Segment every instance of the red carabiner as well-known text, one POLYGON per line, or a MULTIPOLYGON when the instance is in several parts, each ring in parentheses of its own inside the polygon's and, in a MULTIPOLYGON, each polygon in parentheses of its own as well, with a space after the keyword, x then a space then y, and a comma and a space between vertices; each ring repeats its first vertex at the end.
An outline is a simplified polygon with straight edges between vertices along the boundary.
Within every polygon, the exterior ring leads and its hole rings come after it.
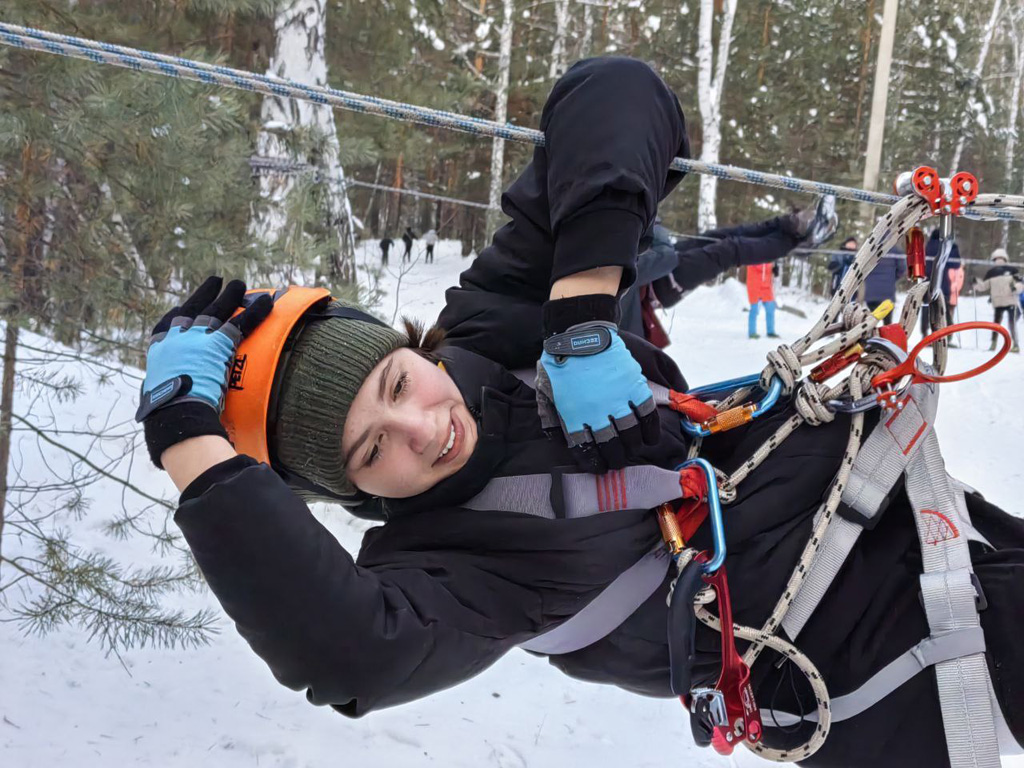
MULTIPOLYGON (((989 370, 1003 360, 1009 352, 1012 342, 1010 334, 1006 328, 999 324, 983 321, 971 321, 948 326, 932 333, 924 338, 909 352, 906 360, 898 366, 877 375, 871 380, 871 385, 875 389, 894 385, 906 376, 912 377, 911 384, 924 382, 937 383, 948 383, 960 381, 979 375, 989 370), (967 330, 986 330, 1000 334, 1003 338, 1003 345, 993 358, 978 366, 963 373, 939 376, 925 373, 917 367, 917 358, 921 351, 939 339, 967 330)), ((893 395, 888 389, 878 394, 878 400, 884 405, 893 395)))
POLYGON ((759 742, 762 736, 762 723, 759 709, 756 704, 750 680, 750 670, 736 650, 734 637, 731 605, 725 565, 714 572, 703 576, 705 583, 715 588, 719 610, 721 635, 722 670, 715 688, 723 693, 727 713, 728 725, 715 727, 711 745, 721 754, 730 755, 737 744, 743 739, 752 744, 759 742))

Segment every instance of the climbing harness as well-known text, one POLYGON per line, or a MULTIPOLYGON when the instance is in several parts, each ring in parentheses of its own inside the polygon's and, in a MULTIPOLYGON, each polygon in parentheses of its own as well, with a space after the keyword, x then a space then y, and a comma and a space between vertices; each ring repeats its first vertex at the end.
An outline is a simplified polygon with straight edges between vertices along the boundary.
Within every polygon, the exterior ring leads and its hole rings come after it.
MULTIPOLYGON (((979 615, 987 603, 971 565, 968 540, 981 538, 971 525, 962 485, 946 475, 933 428, 939 382, 964 380, 996 365, 1009 350, 1009 333, 992 323, 948 325, 939 285, 952 247, 953 217, 1024 221, 1024 196, 979 194, 975 177, 960 173, 947 180, 925 166, 898 178, 894 196, 677 157, 670 167, 745 182, 887 206, 819 320, 805 336, 770 353, 762 375, 727 382, 686 395, 664 391, 663 399, 684 414, 684 429, 695 438, 688 463, 677 472, 644 466, 602 476, 556 474, 494 479, 469 505, 557 517, 600 513, 617 509, 657 509, 666 544, 650 551, 568 621, 521 644, 540 653, 569 653, 591 643, 613 630, 661 585, 672 557, 678 570, 670 598, 670 650, 681 663, 673 665, 673 689, 688 700, 697 739, 727 754, 738 742, 772 761, 808 759, 825 742, 831 722, 861 713, 923 669, 934 666, 951 768, 995 768, 999 765, 998 734, 1005 730, 988 675, 979 615), (807 657, 776 633, 780 627, 796 640, 864 529, 874 525, 902 477, 914 512, 923 558, 921 596, 931 635, 876 674, 858 690, 832 700, 819 673, 807 657), (724 562, 726 554, 721 504, 735 499, 735 489, 793 430, 834 420, 836 412, 850 413, 851 430, 841 467, 814 519, 810 540, 771 615, 758 630, 734 623, 724 562), (774 722, 814 722, 811 738, 797 749, 779 750, 764 745, 763 724, 749 682, 749 671, 765 647, 792 661, 808 679, 816 699, 816 713, 805 717, 771 712, 774 722), (703 438, 751 421, 770 410, 782 395, 792 395, 795 412, 733 474, 726 476, 698 458, 703 438), (914 282, 897 325, 880 327, 881 317, 852 301, 870 271, 901 238, 907 238, 908 273, 914 282), (980 327, 1003 335, 1004 349, 984 364, 962 374, 944 376, 948 336, 980 327), (722 669, 715 688, 690 688, 688 678, 695 618, 722 635, 722 669), (925 281, 924 237, 918 223, 939 216, 942 240, 929 283, 925 281), (710 515, 715 549, 711 556, 686 547, 686 537, 710 515), (907 354, 907 339, 926 304, 934 330, 907 354), (864 412, 880 406, 884 415, 862 445, 864 412), (926 346, 933 350, 931 365, 917 359, 926 346), (749 643, 742 657, 735 648, 735 637, 749 643), (827 382, 849 368, 846 379, 830 386, 827 382), (765 393, 757 403, 746 402, 755 390, 765 393), (711 406, 700 398, 725 395, 711 406), (680 509, 662 505, 681 499, 680 509), (717 601, 718 615, 707 609, 717 601)), ((541 132, 160 54, 0 23, 0 44, 219 86, 271 95, 542 146, 541 132)), ((226 414, 226 420, 265 454, 274 375, 253 376, 245 352, 231 374, 238 391, 251 387, 252 405, 264 414, 238 430, 245 414, 226 414)), ((293 296, 296 308, 260 355, 263 374, 277 369, 292 327, 325 295, 293 296)))
MULTIPOLYGON (((766 646, 786 655, 806 675, 816 698, 816 712, 806 717, 771 711, 760 714, 781 727, 807 721, 816 725, 808 741, 796 749, 774 750, 748 728, 761 720, 737 708, 736 694, 720 688, 692 690, 689 705, 695 737, 727 753, 736 742, 773 761, 796 761, 808 758, 824 744, 831 722, 858 715, 923 669, 935 667, 947 744, 952 767, 994 768, 1000 764, 996 732, 1005 730, 989 681, 977 611, 984 609, 985 598, 971 569, 967 540, 978 536, 970 522, 962 486, 946 475, 933 428, 939 383, 961 381, 989 370, 1009 353, 1010 333, 992 323, 963 323, 946 327, 944 311, 931 315, 939 325, 908 352, 908 339, 923 303, 934 298, 935 279, 926 282, 919 222, 935 214, 944 220, 962 213, 974 201, 1024 209, 1024 196, 979 195, 974 177, 964 173, 943 181, 932 168, 922 167, 900 179, 905 196, 879 220, 822 316, 806 336, 771 353, 763 374, 711 385, 688 394, 721 414, 759 406, 745 405, 751 394, 781 384, 784 394, 792 394, 796 412, 731 476, 715 475, 721 502, 728 504, 738 484, 802 423, 814 425, 834 420, 836 413, 850 413, 851 430, 841 467, 813 521, 813 529, 799 561, 769 619, 757 630, 733 624, 728 612, 727 582, 721 579, 718 617, 707 611, 709 596, 678 563, 704 562, 673 533, 665 508, 659 511, 665 543, 677 562, 675 613, 683 603, 707 626, 751 642, 741 660, 749 670, 766 646), (873 527, 902 477, 914 510, 924 561, 922 598, 931 634, 856 690, 831 701, 823 680, 806 657, 775 633, 781 628, 794 641, 827 591, 863 529, 873 527), (898 324, 879 326, 893 307, 881 306, 873 313, 851 301, 867 274, 900 238, 908 236, 907 259, 913 281, 898 324), (1002 335, 1003 348, 988 361, 963 373, 944 375, 946 341, 952 334, 981 327, 1002 335), (880 421, 862 444, 864 413, 881 407, 880 421), (927 347, 934 351, 931 365, 919 358, 927 347), (849 368, 846 379, 830 386, 827 382, 849 368), (712 405, 700 398, 725 397, 712 405), (818 364, 801 380, 805 366, 818 364)), ((670 643, 678 644, 672 664, 689 646, 680 629, 693 632, 694 623, 670 616, 670 643)), ((734 642, 723 637, 723 671, 731 669, 725 683, 734 689, 738 667, 727 656, 734 642)), ((669 392, 667 402, 683 414, 684 430, 692 420, 693 404, 669 392)), ((689 683, 686 673, 676 678, 674 669, 673 685, 689 683)), ((701 439, 691 449, 691 459, 699 455, 701 439)))

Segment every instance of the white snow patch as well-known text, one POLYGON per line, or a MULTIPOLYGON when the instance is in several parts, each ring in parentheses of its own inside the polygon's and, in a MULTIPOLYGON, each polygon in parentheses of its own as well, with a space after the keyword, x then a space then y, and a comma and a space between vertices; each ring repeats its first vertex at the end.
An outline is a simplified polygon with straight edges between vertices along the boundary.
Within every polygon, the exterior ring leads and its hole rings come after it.
POLYGON ((933 42, 926 29, 922 23, 913 28, 913 32, 917 35, 925 49, 931 49, 933 42))
POLYGON ((950 62, 956 62, 958 51, 958 45, 956 39, 951 36, 946 30, 940 30, 939 35, 946 48, 947 56, 950 62))

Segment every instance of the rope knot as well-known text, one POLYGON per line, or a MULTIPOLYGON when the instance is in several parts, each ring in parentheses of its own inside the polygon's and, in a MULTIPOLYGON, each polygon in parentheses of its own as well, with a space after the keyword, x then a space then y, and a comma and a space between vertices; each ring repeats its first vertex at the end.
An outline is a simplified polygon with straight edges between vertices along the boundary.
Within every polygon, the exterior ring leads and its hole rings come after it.
POLYGON ((853 328, 868 320, 870 318, 874 319, 874 316, 865 304, 851 303, 844 307, 843 311, 842 320, 844 328, 848 330, 853 328))
POLYGON ((762 372, 759 384, 761 388, 767 390, 771 385, 772 378, 777 377, 783 385, 783 394, 788 395, 792 393, 802 373, 802 365, 798 356, 789 345, 784 344, 767 354, 767 365, 762 372))
POLYGON ((804 421, 812 426, 816 426, 834 421, 835 413, 828 409, 824 402, 830 390, 828 384, 814 382, 808 379, 804 381, 796 394, 795 405, 797 411, 804 421))

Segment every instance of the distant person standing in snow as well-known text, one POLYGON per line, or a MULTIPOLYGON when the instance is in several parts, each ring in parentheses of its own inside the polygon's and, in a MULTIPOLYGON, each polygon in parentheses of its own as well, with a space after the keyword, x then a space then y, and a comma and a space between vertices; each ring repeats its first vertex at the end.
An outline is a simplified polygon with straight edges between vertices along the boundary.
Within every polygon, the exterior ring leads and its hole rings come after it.
MULTIPOLYGON (((989 293, 994 310, 994 323, 1002 325, 1004 316, 1012 338, 1011 352, 1020 352, 1016 328, 1017 318, 1018 295, 1022 289, 1019 268, 1008 265, 1008 255, 1006 249, 998 248, 992 254, 993 265, 986 274, 984 280, 975 282, 975 290, 989 293)), ((995 351, 999 335, 993 332, 990 349, 995 351)))
POLYGON ((434 259, 434 248, 438 241, 438 235, 434 229, 431 229, 422 237, 426 247, 426 263, 433 263, 434 259))
POLYGON ((846 273, 855 260, 855 256, 859 247, 858 240, 851 236, 843 242, 840 252, 831 255, 828 265, 828 270, 831 276, 830 281, 830 295, 834 295, 838 290, 846 273))
POLYGON ((381 262, 382 266, 387 266, 388 264, 389 251, 395 242, 386 236, 379 243, 381 251, 381 262))
POLYGON ((752 339, 760 338, 757 332, 758 306, 763 303, 765 310, 767 337, 772 338, 779 338, 775 331, 775 315, 776 305, 773 288, 773 279, 778 273, 778 265, 765 263, 747 266, 746 275, 748 298, 750 305, 750 310, 748 318, 748 336, 752 339))
POLYGON ((407 226, 401 238, 405 248, 403 256, 403 262, 411 260, 411 251, 413 242, 417 237, 410 227, 407 226))
MULTIPOLYGON (((897 248, 893 248, 889 253, 879 260, 875 267, 866 277, 864 283, 864 300, 870 310, 874 312, 884 301, 890 301, 895 304, 897 282, 907 274, 906 260, 903 252, 897 248)), ((893 313, 892 310, 882 319, 882 323, 888 323, 893 313)))

